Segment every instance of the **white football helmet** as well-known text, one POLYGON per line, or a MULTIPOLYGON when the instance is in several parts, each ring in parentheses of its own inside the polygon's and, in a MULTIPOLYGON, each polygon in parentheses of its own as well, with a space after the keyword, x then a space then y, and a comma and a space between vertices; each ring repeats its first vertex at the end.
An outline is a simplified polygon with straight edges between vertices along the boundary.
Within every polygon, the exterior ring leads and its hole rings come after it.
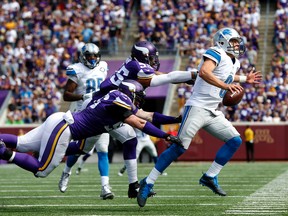
POLYGON ((101 57, 100 51, 98 47, 98 46, 94 45, 96 44, 90 43, 86 43, 81 49, 80 55, 79 59, 81 63, 82 63, 86 66, 91 69, 95 68, 100 61, 101 57), (93 59, 89 59, 89 61, 87 57, 93 55, 94 57, 93 59))
POLYGON ((234 57, 238 58, 239 56, 244 54, 246 49, 244 43, 242 36, 241 38, 237 31, 231 28, 222 28, 216 32, 213 38, 214 45, 219 47, 223 49, 226 53, 232 54, 234 57), (239 43, 239 49, 235 49, 233 45, 230 42, 231 39, 236 39, 239 43))

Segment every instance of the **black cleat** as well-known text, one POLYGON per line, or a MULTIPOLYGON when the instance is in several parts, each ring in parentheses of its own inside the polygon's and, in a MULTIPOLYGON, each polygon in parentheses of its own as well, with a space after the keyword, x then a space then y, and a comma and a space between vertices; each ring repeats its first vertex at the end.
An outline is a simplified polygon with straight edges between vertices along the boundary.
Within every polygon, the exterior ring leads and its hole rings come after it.
MULTIPOLYGON (((128 194, 128 198, 136 198, 137 196, 139 191, 140 185, 137 180, 136 182, 132 183, 129 184, 128 194)), ((148 197, 154 197, 152 196, 156 195, 156 191, 155 193, 153 189, 151 190, 150 191, 148 197)))
POLYGON ((210 177, 208 176, 204 173, 201 178, 200 177, 199 184, 202 184, 200 185, 205 186, 211 189, 214 193, 219 195, 222 196, 226 196, 226 192, 218 185, 218 178, 217 176, 213 177, 210 177))

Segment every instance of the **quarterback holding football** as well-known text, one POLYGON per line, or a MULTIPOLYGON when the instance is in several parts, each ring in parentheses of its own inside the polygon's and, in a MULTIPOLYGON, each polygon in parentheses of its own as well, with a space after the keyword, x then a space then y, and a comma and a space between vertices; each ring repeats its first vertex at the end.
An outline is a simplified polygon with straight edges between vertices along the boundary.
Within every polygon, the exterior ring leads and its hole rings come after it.
POLYGON ((178 132, 179 137, 183 143, 183 147, 178 145, 173 144, 161 154, 155 166, 147 177, 141 180, 140 185, 140 189, 137 198, 138 206, 144 207, 150 191, 160 174, 174 161, 188 149, 193 138, 198 131, 202 128, 209 133, 224 142, 218 151, 214 160, 207 172, 203 174, 198 183, 207 187, 217 194, 222 196, 226 196, 226 192, 218 185, 218 175, 221 170, 239 148, 242 142, 240 135, 232 123, 227 120, 222 112, 217 109, 218 105, 222 100, 227 91, 234 92, 239 92, 243 90, 242 86, 233 82, 246 82, 252 84, 256 84, 260 82, 262 78, 261 72, 253 70, 249 72, 246 76, 235 75, 240 67, 240 63, 238 57, 245 53, 245 46, 242 38, 237 31, 231 28, 222 28, 216 32, 213 38, 214 45, 206 50, 202 56, 198 69, 199 73, 196 79, 191 96, 186 102, 183 114, 183 119, 178 132))

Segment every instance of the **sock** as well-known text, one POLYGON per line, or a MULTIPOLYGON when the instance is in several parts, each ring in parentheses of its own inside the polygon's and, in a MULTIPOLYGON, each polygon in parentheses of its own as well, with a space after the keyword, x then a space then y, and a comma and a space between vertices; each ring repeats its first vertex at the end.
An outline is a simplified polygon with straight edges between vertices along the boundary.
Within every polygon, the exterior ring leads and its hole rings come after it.
POLYGON ((104 186, 109 184, 109 176, 101 176, 101 186, 104 186))
POLYGON ((67 159, 64 170, 63 171, 63 172, 71 174, 71 170, 74 165, 77 161, 79 157, 79 155, 71 155, 67 157, 67 159))
POLYGON ((155 168, 161 173, 175 160, 186 151, 183 147, 178 146, 180 145, 172 144, 171 146, 162 153, 158 159, 157 163, 155 164, 155 168))
POLYGON ((161 173, 154 167, 146 179, 146 182, 149 184, 154 184, 157 179, 161 173))
POLYGON ((92 155, 90 153, 86 153, 82 158, 82 159, 84 162, 92 155))
POLYGON ((130 160, 124 160, 127 171, 128 178, 129 184, 138 181, 137 172, 137 161, 136 159, 132 159, 130 160))
POLYGON ((212 164, 206 173, 206 175, 210 177, 214 177, 219 174, 221 170, 223 167, 223 166, 219 164, 214 161, 213 162, 212 164))
POLYGON ((36 173, 38 172, 38 169, 40 165, 40 163, 37 159, 30 155, 26 153, 14 152, 13 151, 13 156, 11 157, 15 156, 14 157, 11 161, 12 162, 18 166, 22 168, 35 174, 36 173))
POLYGON ((6 147, 11 148, 16 148, 17 146, 18 137, 16 135, 8 134, 0 134, 0 140, 1 140, 5 143, 6 147))
POLYGON ((109 176, 109 166, 108 153, 106 152, 97 152, 98 158, 98 169, 100 173, 101 176, 109 176))
POLYGON ((217 153, 214 161, 218 164, 223 166, 231 159, 234 154, 239 148, 242 143, 242 139, 238 136, 239 137, 235 137, 226 142, 218 151, 217 153))
POLYGON ((153 157, 153 161, 155 165, 156 164, 158 160, 158 157, 153 157))
POLYGON ((79 154, 83 154, 83 152, 80 148, 80 146, 81 142, 79 141, 72 141, 74 142, 70 142, 66 150, 65 155, 67 156, 79 154))

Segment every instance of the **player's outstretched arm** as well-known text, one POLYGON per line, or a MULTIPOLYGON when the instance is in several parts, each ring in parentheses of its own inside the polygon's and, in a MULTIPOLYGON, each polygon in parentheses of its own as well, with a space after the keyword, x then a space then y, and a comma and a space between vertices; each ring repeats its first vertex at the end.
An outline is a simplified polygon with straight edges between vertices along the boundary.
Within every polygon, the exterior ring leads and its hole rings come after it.
POLYGON ((128 117, 123 121, 131 126, 136 128, 140 130, 149 135, 156 137, 165 139, 167 141, 172 142, 178 145, 182 146, 182 142, 177 136, 173 136, 169 134, 166 133, 158 128, 148 121, 145 120, 140 118, 135 115, 131 115, 128 117))
POLYGON ((181 115, 176 117, 172 116, 163 115, 163 114, 156 112, 147 112, 141 109, 139 109, 136 114, 136 116, 137 116, 148 121, 153 123, 154 124, 168 124, 181 123, 182 119, 182 117, 181 115))
POLYGON ((195 80, 197 76, 198 72, 196 69, 192 71, 173 71, 166 74, 154 75, 151 80, 150 85, 152 87, 158 86, 171 83, 181 83, 193 80, 195 80))

